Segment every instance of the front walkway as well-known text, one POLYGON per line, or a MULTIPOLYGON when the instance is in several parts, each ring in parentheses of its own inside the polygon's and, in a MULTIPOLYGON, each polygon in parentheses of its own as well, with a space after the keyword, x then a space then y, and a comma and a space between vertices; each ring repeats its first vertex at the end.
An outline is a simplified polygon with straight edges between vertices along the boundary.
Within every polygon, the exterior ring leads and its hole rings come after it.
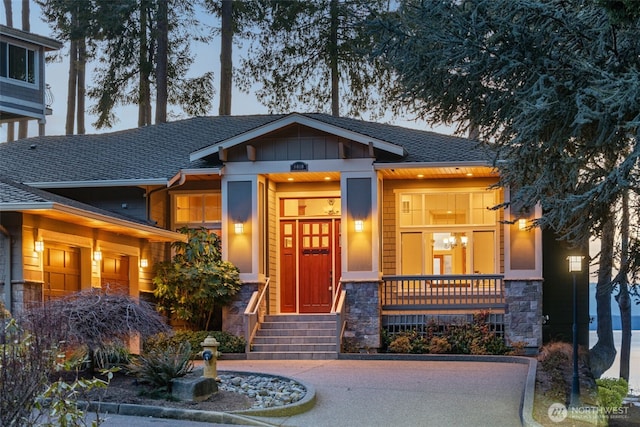
POLYGON ((527 364, 465 361, 334 360, 302 361, 295 360, 278 361, 223 360, 218 362, 218 370, 260 372, 292 377, 315 387, 317 399, 316 405, 309 412, 287 417, 254 417, 266 422, 284 426, 309 426, 320 427, 351 426, 417 427, 424 426, 479 426, 512 427, 521 425, 520 410, 528 369, 527 364))

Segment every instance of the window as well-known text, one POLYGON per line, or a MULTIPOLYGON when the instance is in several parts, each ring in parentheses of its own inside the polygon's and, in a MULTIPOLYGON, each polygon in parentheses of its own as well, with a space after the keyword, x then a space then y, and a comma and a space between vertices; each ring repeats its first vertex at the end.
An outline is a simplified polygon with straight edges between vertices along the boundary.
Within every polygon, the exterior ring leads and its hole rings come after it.
POLYGON ((34 50, 29 49, 4 42, 0 42, 0 77, 2 77, 34 84, 36 83, 36 56, 34 50))
POLYGON ((220 193, 201 193, 197 194, 176 194, 174 197, 174 221, 177 226, 182 226, 187 225, 195 227, 219 228, 221 221, 221 197, 220 193))
POLYGON ((474 190, 453 192, 401 192, 398 196, 399 238, 401 247, 399 252, 400 260, 399 273, 415 275, 468 274, 490 274, 496 271, 496 237, 498 230, 497 211, 489 209, 497 204, 495 191, 474 190))

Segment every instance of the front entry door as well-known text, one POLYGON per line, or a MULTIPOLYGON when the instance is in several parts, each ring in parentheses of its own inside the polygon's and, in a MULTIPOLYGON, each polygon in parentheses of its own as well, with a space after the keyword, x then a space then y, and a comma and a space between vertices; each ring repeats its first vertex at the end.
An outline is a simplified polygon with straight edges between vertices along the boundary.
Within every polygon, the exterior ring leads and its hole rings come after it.
POLYGON ((332 299, 332 286, 333 282, 332 271, 332 243, 331 220, 311 220, 300 222, 299 227, 300 245, 299 268, 300 302, 300 312, 307 313, 329 312, 332 299))
POLYGON ((296 221, 281 221, 281 244, 280 295, 282 312, 294 312, 307 313, 325 313, 330 311, 333 297, 334 286, 340 277, 339 220, 298 220, 296 228, 296 221))

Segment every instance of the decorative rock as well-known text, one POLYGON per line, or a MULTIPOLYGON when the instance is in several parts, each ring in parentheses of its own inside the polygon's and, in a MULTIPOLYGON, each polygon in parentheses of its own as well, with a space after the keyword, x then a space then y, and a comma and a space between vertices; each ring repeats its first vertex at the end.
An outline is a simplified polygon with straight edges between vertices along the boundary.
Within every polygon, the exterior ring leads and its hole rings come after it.
POLYGON ((218 386, 220 390, 233 392, 245 395, 255 401, 251 408, 268 408, 276 406, 282 406, 297 402, 305 397, 306 391, 304 386, 294 381, 277 377, 273 377, 253 375, 241 376, 236 373, 232 374, 223 374, 219 374, 220 382, 218 386))

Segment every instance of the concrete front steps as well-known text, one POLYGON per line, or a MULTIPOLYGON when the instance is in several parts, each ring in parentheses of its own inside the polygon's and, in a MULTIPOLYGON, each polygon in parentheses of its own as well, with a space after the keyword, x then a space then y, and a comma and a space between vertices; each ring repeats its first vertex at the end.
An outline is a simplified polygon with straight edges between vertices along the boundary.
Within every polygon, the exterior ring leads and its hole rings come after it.
POLYGON ((293 360, 312 359, 316 360, 327 359, 337 359, 338 353, 336 340, 337 328, 337 319, 335 315, 325 314, 302 314, 300 315, 266 315, 264 320, 256 334, 252 343, 251 350, 247 355, 247 360, 280 360, 284 359, 293 360))

